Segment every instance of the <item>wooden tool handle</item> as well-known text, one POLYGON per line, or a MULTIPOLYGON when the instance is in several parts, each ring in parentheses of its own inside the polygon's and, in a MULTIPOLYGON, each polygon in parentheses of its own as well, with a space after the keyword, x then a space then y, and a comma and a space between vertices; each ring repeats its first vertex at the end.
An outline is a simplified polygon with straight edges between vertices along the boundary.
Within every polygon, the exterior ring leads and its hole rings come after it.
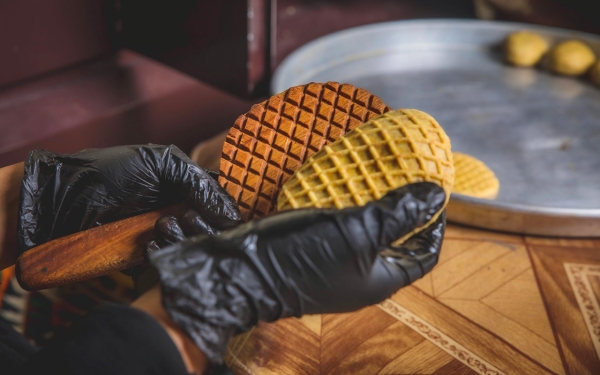
POLYGON ((157 219, 165 215, 178 215, 184 211, 183 205, 173 205, 116 222, 110 223, 91 229, 53 240, 31 249, 22 254, 16 261, 16 276, 21 286, 28 290, 44 289, 72 283, 105 275, 111 272, 123 270, 144 263, 145 243, 154 238, 153 228, 157 219))

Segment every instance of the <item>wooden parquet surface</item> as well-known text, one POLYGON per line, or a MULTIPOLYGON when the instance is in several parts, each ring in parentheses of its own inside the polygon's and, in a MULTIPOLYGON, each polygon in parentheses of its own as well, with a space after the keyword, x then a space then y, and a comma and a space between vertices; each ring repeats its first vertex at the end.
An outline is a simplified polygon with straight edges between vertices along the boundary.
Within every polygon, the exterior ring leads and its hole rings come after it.
POLYGON ((251 332, 233 340, 226 357, 226 362, 235 374, 519 374, 600 374, 600 240, 589 239, 567 240, 513 236, 449 225, 439 263, 430 274, 380 304, 353 313, 310 316, 299 319, 287 319, 277 324, 262 324, 251 332))

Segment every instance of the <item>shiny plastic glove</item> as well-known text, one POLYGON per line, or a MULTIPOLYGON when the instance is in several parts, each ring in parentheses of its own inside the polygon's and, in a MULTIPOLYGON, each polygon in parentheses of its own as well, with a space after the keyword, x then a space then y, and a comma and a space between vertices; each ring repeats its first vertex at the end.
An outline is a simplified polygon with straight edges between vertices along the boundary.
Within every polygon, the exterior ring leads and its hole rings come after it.
POLYGON ((148 144, 84 150, 71 155, 60 155, 44 150, 32 151, 25 163, 25 173, 22 185, 18 228, 19 250, 23 252, 47 241, 106 223, 132 216, 173 203, 184 200, 188 206, 195 208, 208 227, 223 229, 235 226, 242 217, 234 201, 205 170, 200 168, 175 146, 165 146, 148 144))
MULTIPOLYGON (((212 362, 220 364, 229 339, 234 335, 248 330, 260 321, 271 322, 281 318, 306 314, 349 312, 380 302, 404 286, 421 277, 437 263, 445 226, 444 214, 424 231, 412 237, 400 247, 390 247, 393 241, 424 225, 443 207, 445 193, 439 186, 429 183, 420 183, 406 186, 391 192, 381 199, 363 206, 343 209, 307 209, 284 212, 228 230, 214 236, 200 235, 152 252, 150 258, 160 273, 164 305, 175 322, 185 330, 212 362)), ((181 238, 186 232, 174 218, 164 218, 157 222, 159 240, 168 243, 181 238)))

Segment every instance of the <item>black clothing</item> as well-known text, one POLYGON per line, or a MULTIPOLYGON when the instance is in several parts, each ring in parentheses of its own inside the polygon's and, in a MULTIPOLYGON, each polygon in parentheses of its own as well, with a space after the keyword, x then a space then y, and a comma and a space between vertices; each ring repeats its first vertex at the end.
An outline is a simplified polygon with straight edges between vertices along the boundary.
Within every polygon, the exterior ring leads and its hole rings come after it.
POLYGON ((45 347, 39 350, 29 344, 25 338, 14 331, 8 322, 0 318, 0 371, 3 375, 42 374, 80 375, 109 374, 119 375, 174 374, 188 375, 187 371, 177 348, 162 326, 158 322, 142 311, 131 307, 113 304, 102 304, 65 331, 51 339, 45 347))

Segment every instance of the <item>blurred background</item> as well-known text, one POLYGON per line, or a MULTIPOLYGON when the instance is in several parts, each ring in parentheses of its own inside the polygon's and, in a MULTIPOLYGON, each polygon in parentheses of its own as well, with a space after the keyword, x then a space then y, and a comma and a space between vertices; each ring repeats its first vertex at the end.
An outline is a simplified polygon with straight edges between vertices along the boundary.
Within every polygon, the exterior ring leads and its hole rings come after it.
POLYGON ((58 152, 72 152, 83 148, 132 143, 174 143, 188 153, 198 143, 230 127, 237 116, 269 94, 269 83, 273 72, 285 57, 302 45, 323 35, 350 27, 383 21, 426 18, 472 18, 526 22, 597 33, 600 27, 600 17, 592 10, 593 2, 581 0, 231 0, 88 0, 0 1, 0 167, 23 160, 31 149, 46 148, 58 152))

